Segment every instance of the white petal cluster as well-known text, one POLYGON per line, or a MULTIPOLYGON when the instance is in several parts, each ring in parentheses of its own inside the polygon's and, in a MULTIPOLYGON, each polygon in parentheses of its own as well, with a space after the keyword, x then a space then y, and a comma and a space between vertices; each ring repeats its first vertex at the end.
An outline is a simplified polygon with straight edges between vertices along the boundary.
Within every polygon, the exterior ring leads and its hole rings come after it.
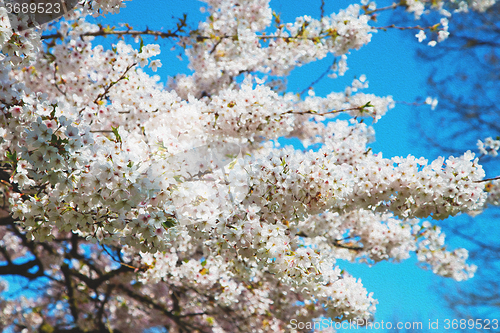
POLYGON ((14 66, 28 66, 34 59, 41 46, 40 35, 40 31, 32 29, 28 29, 27 16, 18 19, 18 16, 12 15, 7 15, 6 9, 2 6, 0 6, 0 58, 6 64, 10 63, 14 66))
POLYGON ((491 137, 487 137, 484 141, 478 140, 477 145, 479 152, 483 155, 489 155, 495 158, 498 154, 498 150, 500 149, 500 140, 496 140, 491 137))
POLYGON ((3 45, 8 41, 9 41, 12 35, 12 31, 10 21, 8 16, 7 9, 1 5, 0 10, 0 49, 2 49, 3 45))
MULTIPOLYGON (((494 5, 497 2, 494 0, 474 0, 471 5, 472 9, 479 12, 483 12, 485 11, 494 5)), ((462 1, 458 4, 463 5, 461 4, 465 2, 463 1, 462 1)))
MULTIPOLYGON (((15 66, 27 66, 36 59, 37 54, 41 49, 41 30, 29 28, 28 23, 28 16, 24 15, 20 16, 16 15, 7 15, 7 10, 2 1, 0 3, 0 61, 7 56, 6 61, 15 66)), ((78 24, 73 25, 70 33, 74 35, 89 31, 89 28, 95 30, 98 26, 85 22, 82 18, 89 14, 97 16, 109 13, 118 13, 121 8, 126 6, 122 3, 128 0, 94 0, 80 3, 76 6, 76 9, 64 17, 71 20, 78 20, 78 24)), ((61 24, 61 32, 69 29, 69 24, 63 21, 61 24)))
MULTIPOLYGON (((248 159, 243 164, 249 175, 249 183, 254 192, 248 199, 264 207, 271 214, 275 214, 277 207, 289 206, 284 215, 287 220, 305 213, 318 213, 326 209, 333 209, 343 213, 357 207, 375 209, 379 211, 391 210, 396 216, 407 218, 431 216, 436 219, 442 219, 459 213, 479 208, 485 201, 483 186, 475 182, 484 177, 484 171, 472 153, 468 152, 459 158, 439 159, 428 165, 426 160, 418 160, 413 157, 384 159, 379 155, 375 155, 366 149, 367 136, 360 141, 352 134, 356 132, 357 126, 349 127, 345 121, 338 121, 330 124, 335 134, 327 138, 326 147, 316 152, 303 153, 291 150, 271 150, 265 155, 254 161, 248 159)), ((363 132, 363 125, 357 130, 363 132)))
MULTIPOLYGON (((372 265, 382 261, 403 261, 415 253, 422 265, 443 276, 461 280, 471 277, 476 267, 466 264, 466 250, 447 251, 440 229, 418 219, 442 219, 500 203, 499 180, 484 183, 484 171, 472 152, 429 162, 415 156, 384 158, 368 146, 375 138, 374 129, 362 121, 369 116, 374 124, 394 106, 394 99, 360 92, 369 85, 364 74, 343 91, 317 97, 311 88, 307 97, 271 90, 267 77, 261 80, 255 71, 283 77, 296 67, 332 54, 341 58, 336 69, 339 75, 347 70, 346 54, 370 42, 373 30, 358 4, 319 20, 304 16, 287 25, 275 17, 276 31, 264 35, 274 18, 267 0, 242 1, 214 0, 207 1, 209 19, 199 25, 196 38, 180 40, 187 49, 194 75, 172 78, 167 88, 141 68, 149 65, 152 71, 161 66, 159 45, 147 44, 136 50, 122 40, 108 49, 81 35, 100 28, 85 21, 85 14, 113 13, 123 6, 122 0, 92 1, 92 6, 69 17, 74 23, 61 22, 62 40, 51 47, 51 52, 37 56, 39 32, 14 33, 0 20, 0 44, 6 57, 0 61, 0 153, 10 174, 5 181, 10 212, 28 239, 42 242, 66 235, 80 235, 93 252, 105 245, 123 249, 120 253, 139 268, 120 282, 134 286, 111 300, 107 309, 114 330, 133 331, 134 317, 147 327, 166 323, 159 310, 146 308, 129 294, 136 288, 165 305, 175 318, 180 307, 217 332, 282 332, 291 318, 309 321, 323 316, 340 320, 372 318, 377 302, 360 281, 337 267, 337 258, 372 265), (307 147, 317 143, 316 150, 303 151, 290 147, 280 148, 277 138, 296 137, 307 147), (229 313, 235 316, 238 327, 221 319, 229 313), (350 120, 334 119, 341 114, 350 120)), ((0 228, 3 243, 13 259, 27 254, 17 239, 0 228)), ((42 255, 47 267, 61 266, 65 259, 62 250, 42 255)), ((499 142, 490 138, 477 144, 483 154, 497 154, 499 142)), ((406 1, 407 8, 420 16, 427 6, 418 1, 406 1)), ((92 269, 75 261, 72 266, 83 277, 92 275, 92 269)), ((39 326, 35 312, 23 320, 30 328, 39 326)), ((113 269, 109 260, 94 258, 104 271, 113 269)), ((2 312, 21 319, 15 304, 2 312)), ((447 20, 438 39, 444 39, 447 20)), ((81 289, 94 298, 95 292, 81 289)))
POLYGON ((451 17, 453 13, 467 12, 471 9, 478 12, 483 12, 495 4, 496 0, 476 0, 472 1, 460 0, 444 0, 434 1, 430 3, 426 1, 418 0, 407 0, 404 4, 408 13, 413 13, 416 19, 418 19, 425 14, 429 14, 433 10, 438 11, 443 17, 451 17))
POLYGON ((282 24, 271 34, 258 34, 271 24, 272 14, 267 1, 257 1, 247 2, 209 1, 209 21, 200 24, 198 31, 203 36, 219 36, 215 39, 202 38, 187 51, 190 61, 190 68, 196 72, 192 78, 182 77, 172 86, 179 90, 186 85, 196 87, 197 95, 212 94, 218 90, 227 87, 231 82, 230 77, 243 73, 256 71, 281 76, 287 75, 294 68, 325 57, 329 53, 339 56, 343 56, 351 50, 360 48, 371 40, 371 33, 376 31, 368 25, 369 17, 360 13, 360 5, 352 5, 336 14, 317 20, 307 16, 297 18, 294 23, 282 24), (242 58, 242 54, 250 55, 242 58))
POLYGON ((105 15, 109 13, 114 14, 119 12, 121 8, 123 8, 127 6, 123 3, 126 1, 130 1, 128 0, 94 0, 86 4, 92 9, 96 16, 101 15, 105 15))
POLYGON ((256 137, 277 138, 288 134, 293 128, 293 118, 286 115, 287 111, 285 101, 268 87, 263 85, 252 88, 251 83, 243 83, 240 90, 234 90, 226 89, 220 92, 219 95, 214 97, 207 106, 207 110, 211 114, 212 118, 208 124, 217 134, 232 137, 242 137, 246 138, 250 141, 254 141, 256 137))
POLYGON ((300 66, 315 60, 322 59, 329 53, 339 56, 347 54, 351 49, 358 49, 371 41, 371 33, 376 31, 368 25, 369 16, 360 14, 360 5, 351 5, 346 9, 340 11, 320 20, 315 20, 308 16, 300 17, 293 23, 286 24, 276 32, 277 35, 286 37, 273 40, 269 43, 267 53, 268 59, 264 64, 265 68, 269 68, 272 75, 286 75, 294 68, 289 64, 296 64, 293 66, 300 66))
POLYGON ((472 277, 477 269, 476 265, 468 265, 465 262, 468 257, 468 251, 465 249, 457 249, 451 252, 447 251, 444 244, 445 236, 437 226, 431 226, 429 222, 424 222, 421 228, 418 232, 418 235, 424 239, 418 244, 417 257, 420 262, 424 263, 424 267, 430 267, 434 273, 443 276, 452 278, 458 281, 466 280, 472 277))
POLYGON ((317 244, 321 248, 329 248, 334 251, 336 258, 373 264, 385 260, 401 261, 410 257, 410 253, 417 249, 417 243, 413 227, 419 220, 411 220, 403 221, 395 219, 392 214, 378 213, 368 210, 358 210, 343 214, 329 212, 312 216, 299 223, 300 229, 307 235, 306 244, 317 244))
POLYGON ((493 205, 500 205, 500 180, 498 179, 486 183, 485 187, 485 191, 487 191, 488 192, 487 203, 493 205))

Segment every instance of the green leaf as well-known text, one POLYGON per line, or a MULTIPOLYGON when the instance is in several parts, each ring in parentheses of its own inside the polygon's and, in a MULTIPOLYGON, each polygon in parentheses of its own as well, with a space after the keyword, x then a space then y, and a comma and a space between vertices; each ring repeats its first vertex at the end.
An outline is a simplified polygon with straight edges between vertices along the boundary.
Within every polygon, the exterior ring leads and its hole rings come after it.
POLYGON ((141 36, 140 38, 140 46, 139 53, 141 53, 144 46, 144 42, 141 36))
POLYGON ((115 142, 120 142, 121 144, 122 140, 121 137, 118 132, 119 125, 118 127, 113 127, 112 125, 112 131, 115 136, 115 142))
POLYGON ((363 104, 362 108, 370 107, 374 107, 375 106, 371 104, 371 101, 368 101, 364 106, 363 104))
POLYGON ((273 10, 272 15, 274 18, 277 25, 279 25, 281 23, 281 19, 279 14, 278 14, 274 11, 273 10))
POLYGON ((6 156, 10 161, 11 164, 12 162, 15 166, 17 163, 17 153, 15 150, 14 153, 12 153, 9 151, 6 152, 6 156))
POLYGON ((177 222, 174 218, 170 217, 168 217, 166 221, 162 223, 163 227, 166 229, 167 229, 171 228, 175 226, 177 222))
POLYGON ((52 119, 56 117, 55 116, 56 109, 58 105, 59 104, 55 103, 50 105, 54 108, 53 109, 50 114, 50 118, 52 119))
POLYGON ((229 169, 233 169, 236 164, 236 163, 239 161, 235 160, 231 162, 228 166, 229 169))
POLYGON ((215 113, 215 118, 213 127, 215 128, 216 127, 216 123, 219 117, 219 114, 217 113, 215 113))
POLYGON ((45 322, 43 322, 39 329, 38 329, 40 333, 53 333, 54 331, 54 327, 49 324, 45 322))

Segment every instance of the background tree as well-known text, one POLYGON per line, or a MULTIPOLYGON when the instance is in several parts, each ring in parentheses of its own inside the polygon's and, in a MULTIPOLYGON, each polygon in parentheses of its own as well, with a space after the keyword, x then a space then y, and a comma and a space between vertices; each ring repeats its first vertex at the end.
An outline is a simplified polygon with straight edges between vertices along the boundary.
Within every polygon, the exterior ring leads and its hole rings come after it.
MULTIPOLYGON (((486 171, 487 177, 493 178, 500 175, 497 153, 499 147, 500 125, 500 6, 496 4, 483 12, 465 13, 454 16, 454 24, 450 28, 450 37, 439 48, 431 49, 422 46, 418 54, 424 63, 435 62, 433 73, 428 80, 428 94, 438 98, 439 104, 435 112, 422 109, 415 110, 416 122, 420 129, 420 135, 426 138, 431 152, 435 155, 464 151, 476 144, 480 160, 486 171)), ((473 281, 458 286, 446 283, 443 287, 443 297, 460 318, 489 319, 498 318, 500 314, 500 282, 498 277, 500 273, 500 244, 496 235, 491 234, 488 230, 496 225, 500 217, 499 209, 491 209, 475 217, 457 218, 445 221, 442 225, 447 234, 469 242, 471 260, 480 267, 473 281), (455 289, 455 293, 449 293, 450 289, 455 289)), ((493 193, 498 193, 498 180, 493 180, 487 183, 487 190, 493 193)))

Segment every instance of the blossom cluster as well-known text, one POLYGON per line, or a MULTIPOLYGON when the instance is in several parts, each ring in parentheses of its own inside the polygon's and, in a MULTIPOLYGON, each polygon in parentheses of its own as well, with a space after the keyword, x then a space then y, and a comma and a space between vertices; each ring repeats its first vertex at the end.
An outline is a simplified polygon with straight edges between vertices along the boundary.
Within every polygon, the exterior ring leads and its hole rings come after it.
POLYGON ((245 1, 228 2, 224 1, 208 1, 208 11, 210 20, 199 24, 198 32, 203 36, 219 36, 215 38, 199 38, 200 42, 194 44, 192 48, 187 50, 190 61, 190 68, 196 72, 192 77, 181 77, 176 80, 174 87, 197 87, 198 95, 211 94, 215 91, 228 86, 231 82, 230 78, 246 72, 258 71, 280 76, 287 75, 294 68, 325 57, 330 53, 337 56, 341 56, 368 43, 371 39, 371 33, 376 31, 368 25, 369 16, 361 14, 359 5, 352 5, 336 14, 317 20, 307 16, 297 18, 296 22, 284 24, 277 16, 278 28, 271 34, 257 34, 261 31, 269 27, 272 21, 272 14, 267 1, 253 1, 249 3, 245 1), (244 59, 243 54, 252 55, 244 59))
POLYGON ((493 205, 499 205, 500 203, 500 180, 496 179, 489 182, 485 185, 485 191, 487 191, 488 192, 487 203, 493 205))
POLYGON ((94 15, 98 16, 99 15, 105 15, 109 13, 113 14, 119 12, 121 8, 127 7, 124 2, 130 0, 93 0, 95 1, 83 3, 83 6, 88 6, 88 10, 92 11, 94 15))
POLYGON ((250 141, 254 141, 256 137, 264 136, 268 138, 277 138, 286 135, 292 130, 293 118, 286 116, 287 110, 283 98, 279 96, 268 87, 260 85, 253 89, 250 83, 244 83, 239 91, 227 90, 223 90, 209 102, 207 112, 213 115, 213 119, 208 124, 217 135, 245 138, 250 141))
MULTIPOLYGON (((37 58, 37 54, 41 49, 41 34, 39 29, 31 29, 28 21, 29 15, 8 15, 7 9, 4 5, 4 0, 0 0, 0 58, 4 58, 7 55, 8 62, 15 66, 27 66, 37 58)), ((82 18, 89 14, 96 16, 103 15, 110 13, 118 13, 120 8, 126 7, 123 2, 128 0, 93 0, 78 3, 76 9, 65 15, 67 19, 73 19, 82 18)), ((68 30, 69 27, 63 22, 61 25, 61 34, 68 30)), ((77 33, 81 30, 78 25, 74 25, 72 33, 77 33)), ((81 20, 80 24, 86 27, 91 25, 81 20)), ((48 23, 42 24, 42 29, 48 27, 48 23)))
POLYGON ((27 16, 18 17, 13 15, 8 15, 6 8, 0 4, 0 58, 5 58, 8 54, 8 58, 14 66, 27 65, 34 59, 36 53, 40 47, 40 31, 28 28, 27 16))
POLYGON ((458 281, 466 280, 472 277, 477 269, 477 266, 473 265, 469 265, 465 263, 468 257, 468 251, 464 249, 457 249, 451 252, 445 249, 445 235, 443 234, 438 226, 433 226, 428 222, 424 222, 418 231, 418 235, 424 239, 418 244, 417 256, 418 260, 426 266, 429 266, 435 274, 447 277, 451 277, 458 281))
POLYGON ((498 155, 498 151, 500 148, 500 140, 496 139, 496 140, 491 137, 487 137, 484 141, 478 140, 477 145, 479 152, 483 155, 489 155, 495 157, 498 155))
MULTIPOLYGON (((433 12, 438 12, 441 16, 440 23, 430 27, 429 31, 437 35, 435 39, 428 42, 429 46, 433 47, 447 39, 449 35, 448 28, 449 19, 455 14, 467 12, 471 9, 478 12, 484 12, 495 4, 495 0, 480 0, 476 1, 456 0, 440 0, 431 2, 419 0, 408 0, 398 4, 394 3, 393 6, 403 6, 408 13, 412 13, 417 20, 423 16, 433 12)), ((417 37, 419 42, 421 42, 427 38, 425 28, 418 27, 419 31, 415 36, 417 37)), ((368 0, 363 0, 364 4, 368 2, 368 0)))
POLYGON ((403 6, 405 6, 407 12, 415 14, 415 19, 419 19, 422 15, 430 13, 432 11, 438 11, 440 15, 447 17, 451 17, 453 13, 467 12, 471 9, 478 12, 483 12, 495 4, 495 0, 479 0, 475 1, 459 0, 441 0, 430 3, 422 0, 411 0, 404 2, 403 6))
POLYGON ((267 156, 254 162, 250 160, 244 162, 249 176, 249 184, 253 189, 252 198, 264 206, 270 207, 266 203, 282 202, 297 207, 293 210, 285 210, 288 218, 305 211, 316 213, 324 209, 334 209, 344 213, 355 207, 382 211, 389 210, 402 218, 431 216, 437 219, 445 218, 458 212, 477 209, 484 203, 485 197, 482 185, 476 182, 484 176, 484 172, 472 153, 468 152, 459 158, 450 157, 447 161, 441 158, 428 165, 426 160, 412 157, 402 158, 383 159, 380 153, 376 155, 367 149, 366 144, 370 137, 370 133, 362 123, 350 127, 346 121, 329 122, 326 131, 334 134, 325 137, 325 146, 316 152, 302 153, 286 149, 266 151, 267 156), (261 195, 266 194, 267 198, 261 195))

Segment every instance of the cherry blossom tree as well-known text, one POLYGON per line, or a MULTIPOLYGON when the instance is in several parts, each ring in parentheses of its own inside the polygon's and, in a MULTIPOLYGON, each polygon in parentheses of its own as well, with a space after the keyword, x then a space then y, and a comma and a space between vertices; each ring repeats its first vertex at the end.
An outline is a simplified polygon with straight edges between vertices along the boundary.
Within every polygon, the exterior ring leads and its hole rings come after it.
MULTIPOLYGON (((484 170, 472 152, 429 161, 414 156, 386 158, 367 147, 375 139, 372 125, 395 106, 393 99, 360 92, 369 85, 364 75, 343 90, 323 97, 296 94, 273 84, 275 78, 285 78, 293 69, 333 54, 337 59, 330 76, 345 74, 349 53, 366 45, 377 30, 411 29, 434 44, 447 38, 449 15, 468 6, 466 1, 407 1, 378 8, 374 2, 351 5, 339 12, 317 18, 302 15, 293 22, 283 22, 265 0, 240 1, 206 0, 206 20, 190 31, 184 16, 171 31, 136 30, 125 24, 122 31, 93 23, 87 18, 117 12, 125 5, 121 0, 80 1, 64 18, 38 25, 28 16, 8 14, 9 6, 0 7, 0 43, 2 60, 0 70, 0 136, 2 212, 0 220, 2 237, 0 274, 24 277, 27 288, 38 288, 37 298, 4 296, 0 317, 1 327, 23 332, 138 332, 159 326, 171 332, 279 332, 309 330, 290 323, 310 323, 317 318, 330 318, 332 322, 355 321, 361 325, 373 319, 377 302, 363 284, 335 263, 339 258, 370 265, 386 260, 397 262, 416 254, 423 267, 443 276, 462 281, 473 276, 476 267, 466 263, 468 252, 464 249, 448 250, 442 230, 430 222, 463 213, 476 213, 494 201, 485 189, 484 170), (162 65, 159 45, 147 42, 149 37, 173 39, 189 58, 192 75, 176 75, 166 85, 143 69, 147 66, 154 71, 162 65), (431 12, 443 16, 431 26, 378 27, 376 17, 400 6, 418 18, 431 12), (277 145, 278 137, 297 137, 306 148, 317 143, 319 150, 301 150, 277 145), (109 50, 98 43, 96 36, 123 36, 109 50), (124 41, 127 36, 136 38, 138 43, 124 41)), ((494 3, 488 0, 470 2, 471 10, 483 11, 494 3)))

